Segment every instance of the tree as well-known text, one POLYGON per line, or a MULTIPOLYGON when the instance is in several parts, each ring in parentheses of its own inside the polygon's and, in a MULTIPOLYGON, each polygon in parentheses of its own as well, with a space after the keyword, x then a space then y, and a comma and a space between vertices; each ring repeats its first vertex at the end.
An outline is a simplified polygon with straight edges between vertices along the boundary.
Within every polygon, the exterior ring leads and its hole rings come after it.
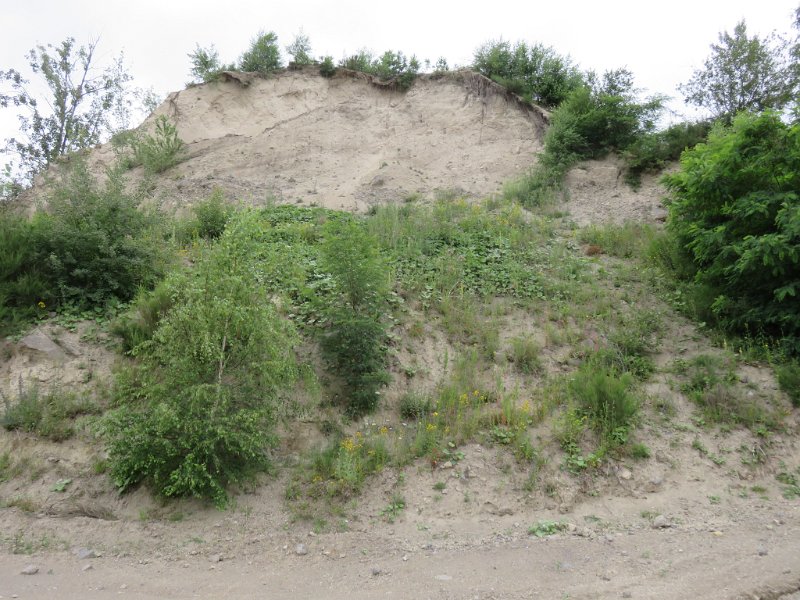
POLYGON ((800 191, 800 124, 786 125, 774 111, 766 111, 758 115, 743 113, 734 118, 731 126, 716 124, 707 142, 683 153, 680 171, 664 178, 672 196, 668 228, 693 267, 694 293, 690 295, 700 316, 714 320, 724 328, 745 334, 762 332, 782 338, 789 351, 800 355, 800 191))
POLYGON ((797 72, 790 59, 789 43, 774 33, 762 39, 756 35, 748 37, 745 21, 741 21, 736 26, 732 35, 725 31, 719 35, 719 43, 711 45, 712 54, 706 59, 703 69, 698 69, 687 83, 678 87, 688 103, 709 110, 714 117, 730 122, 738 112, 746 110, 758 112, 768 109, 782 110, 796 97, 798 82, 797 72))
POLYGON ((312 51, 309 37, 303 34, 302 29, 295 37, 294 41, 289 45, 286 48, 287 53, 291 56, 295 65, 302 66, 313 64, 313 60, 311 56, 312 51))
POLYGON ((203 48, 198 44, 193 52, 188 55, 192 66, 190 70, 194 83, 202 82, 206 83, 217 80, 221 72, 227 70, 233 70, 236 66, 221 64, 218 53, 213 44, 207 48, 203 48))
POLYGON ((513 46, 508 42, 502 40, 486 43, 475 52, 473 68, 513 92, 522 96, 528 101, 551 107, 558 106, 574 90, 582 84, 582 76, 569 57, 561 56, 552 48, 539 44, 528 45, 524 42, 518 42, 513 46))
POLYGON ((279 48, 277 44, 278 38, 274 32, 268 32, 260 31, 252 41, 249 49, 242 55, 239 66, 242 71, 249 72, 257 72, 263 74, 268 74, 282 67, 279 48))
POLYGON ((47 94, 38 95, 17 69, 0 71, 0 81, 9 85, 10 92, 0 92, 0 107, 5 108, 12 106, 22 110, 19 116, 21 137, 6 140, 6 151, 17 155, 22 183, 30 183, 34 175, 42 171, 59 157, 67 153, 95 145, 119 127, 127 126, 133 97, 125 87, 132 77, 125 70, 121 54, 102 70, 95 68, 97 41, 90 42, 87 46, 76 46, 74 38, 68 38, 57 45, 37 46, 27 54, 30 70, 46 84, 47 94))

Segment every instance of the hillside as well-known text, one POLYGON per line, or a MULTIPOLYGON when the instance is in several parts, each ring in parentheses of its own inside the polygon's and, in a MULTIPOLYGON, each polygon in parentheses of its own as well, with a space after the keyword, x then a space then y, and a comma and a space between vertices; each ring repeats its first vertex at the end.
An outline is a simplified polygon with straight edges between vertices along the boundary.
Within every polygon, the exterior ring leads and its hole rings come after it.
MULTIPOLYGON (((291 349, 306 372, 287 393, 295 403, 275 429, 277 445, 268 451, 273 470, 231 487, 225 511, 197 498, 163 499, 145 482, 121 494, 112 482, 113 461, 104 418, 129 400, 117 390, 180 393, 167 372, 144 362, 153 345, 163 366, 184 340, 151 333, 135 359, 125 354, 108 316, 39 314, 36 326, 0 342, 0 382, 6 418, 23 398, 48 418, 14 413, 23 426, 0 428, 0 598, 129 598, 262 597, 509 599, 538 598, 791 599, 800 588, 800 456, 798 415, 768 362, 751 348, 730 346, 681 312, 681 299, 662 274, 642 258, 664 221, 663 188, 655 175, 646 175, 638 192, 623 182, 621 161, 614 157, 580 163, 567 174, 565 201, 529 210, 498 194, 503 184, 528 171, 540 152, 548 114, 523 104, 484 78, 465 72, 420 79, 404 94, 345 72, 328 81, 309 69, 258 80, 239 75, 173 93, 142 127, 151 128, 158 115, 169 115, 188 147, 183 161, 151 180, 148 192, 170 213, 204 201, 219 187, 231 205, 256 205, 259 211, 234 213, 220 239, 166 240, 184 271, 215 274, 239 262, 263 290, 256 297, 297 333, 291 349), (388 383, 379 389, 376 410, 350 419, 345 389, 322 342, 330 333, 326 303, 336 302, 335 263, 326 253, 331 231, 348 231, 389 283, 383 310, 388 383), (153 388, 137 388, 136 361, 154 369, 153 388), (234 237, 231 222, 253 237, 255 246, 234 237)), ((188 276, 172 284, 161 323, 183 308, 186 328, 205 318, 189 301, 225 295, 225 286, 200 277, 195 297, 184 291, 198 281, 188 276)), ((89 163, 96 174, 116 158, 110 143, 90 152, 89 163)), ((133 184, 146 178, 139 166, 128 173, 133 184)))
MULTIPOLYGON (((524 174, 541 148, 546 112, 526 107, 498 86, 479 75, 464 71, 437 78, 422 77, 407 94, 370 83, 363 75, 341 71, 332 79, 321 78, 314 67, 303 71, 289 71, 267 79, 234 77, 172 93, 142 127, 147 130, 159 115, 167 115, 176 123, 180 137, 189 145, 185 161, 157 181, 156 194, 176 206, 206 197, 214 187, 222 187, 231 198, 258 205, 270 200, 286 203, 314 204, 334 209, 361 210, 377 203, 402 200, 409 197, 433 198, 437 192, 456 192, 479 198, 498 191, 504 181, 524 174)), ((108 166, 115 158, 109 143, 92 155, 100 166, 108 166)))

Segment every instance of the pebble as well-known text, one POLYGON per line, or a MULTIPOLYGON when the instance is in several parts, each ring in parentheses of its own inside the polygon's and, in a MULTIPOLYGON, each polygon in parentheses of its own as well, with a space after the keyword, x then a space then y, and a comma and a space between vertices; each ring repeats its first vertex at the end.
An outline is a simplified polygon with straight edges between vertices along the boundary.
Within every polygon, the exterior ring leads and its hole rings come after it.
POLYGON ((659 514, 654 518, 652 523, 652 527, 656 529, 663 528, 668 528, 672 526, 669 520, 663 515, 659 514))
POLYGON ((452 580, 452 576, 450 576, 445 574, 435 575, 435 579, 439 581, 448 581, 452 580))
POLYGON ((632 593, 628 591, 624 592, 623 591, 622 597, 625 598, 630 598, 632 597, 632 593))
POLYGON ((299 556, 303 556, 308 554, 308 550, 305 544, 300 543, 296 545, 295 550, 295 554, 299 556))
POLYGON ((757 549, 757 552, 758 556, 765 556, 768 554, 768 550, 767 548, 762 546, 757 549))
POLYGON ((213 563, 217 563, 222 562, 223 558, 220 554, 214 554, 209 556, 209 561, 213 563))
POLYGON ((84 571, 85 572, 93 569, 93 565, 90 563, 91 564, 87 564, 82 567, 82 571, 84 571))
POLYGON ((380 568, 376 567, 372 567, 371 572, 372 576, 378 576, 382 574, 383 574, 383 570, 380 568))
POLYGON ((30 564, 26 566, 20 571, 21 574, 26 575, 33 575, 38 573, 39 571, 39 567, 35 565, 31 564, 30 564))
POLYGON ((619 473, 619 477, 624 480, 630 480, 632 477, 632 472, 626 468, 622 468, 619 473))

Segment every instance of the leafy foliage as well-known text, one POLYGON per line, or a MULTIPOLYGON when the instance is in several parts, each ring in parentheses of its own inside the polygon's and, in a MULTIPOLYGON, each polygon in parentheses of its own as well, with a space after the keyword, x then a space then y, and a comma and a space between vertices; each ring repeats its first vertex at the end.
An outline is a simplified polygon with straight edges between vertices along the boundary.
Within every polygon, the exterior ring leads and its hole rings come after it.
POLYGON ((559 106, 571 93, 583 84, 583 76, 568 56, 561 56, 552 48, 539 43, 529 46, 524 42, 518 42, 513 46, 508 42, 500 40, 486 43, 476 50, 473 63, 474 69, 529 101, 549 107, 559 106))
POLYGON ((200 47, 198 44, 193 52, 188 55, 191 63, 190 73, 194 81, 207 83, 218 79, 221 72, 227 70, 232 70, 235 65, 225 65, 220 62, 218 52, 213 45, 207 48, 200 47))
POLYGON ((158 214, 137 209, 138 199, 125 191, 125 181, 118 172, 110 172, 105 185, 98 184, 79 160, 53 188, 46 211, 40 210, 29 220, 8 210, 0 211, 0 320, 0 327, 10 329, 21 322, 63 305, 69 305, 79 309, 101 309, 109 304, 131 299, 141 287, 152 287, 163 275, 169 261, 158 214))
POLYGON ((589 367, 579 370, 570 386, 570 392, 592 425, 604 441, 612 445, 618 445, 627 441, 627 431, 638 411, 638 400, 629 391, 634 379, 628 374, 617 376, 589 367))
POLYGON ((325 56, 320 63, 320 75, 327 78, 333 77, 336 72, 336 67, 331 56, 325 56))
POLYGON ((165 115, 159 115, 155 122, 155 130, 153 134, 147 134, 136 140, 133 144, 133 150, 135 163, 142 164, 147 172, 155 174, 165 171, 178 163, 185 149, 185 145, 178 135, 177 128, 165 115))
POLYGON ((286 46, 286 51, 292 58, 292 62, 297 66, 303 66, 312 64, 314 62, 311 55, 312 51, 309 37, 302 32, 302 31, 296 35, 292 43, 286 46))
POLYGON ((46 95, 40 95, 16 69, 0 71, 0 80, 10 83, 10 95, 0 93, 0 107, 14 106, 24 111, 19 117, 22 138, 7 139, 7 150, 17 155, 24 183, 29 183, 34 176, 61 156, 73 151, 94 146, 118 126, 126 126, 132 100, 125 87, 132 78, 125 70, 121 55, 99 73, 96 69, 97 42, 77 47, 73 38, 67 38, 58 45, 38 46, 27 54, 30 70, 41 79, 46 89, 46 95))
POLYGON ((280 391, 294 379, 296 371, 293 350, 296 336, 290 324, 278 317, 272 302, 254 276, 256 270, 254 245, 259 235, 258 221, 253 213, 239 213, 218 243, 202 255, 193 272, 175 274, 168 283, 175 303, 160 322, 151 340, 135 349, 141 362, 132 381, 121 383, 124 404, 110 417, 107 429, 112 478, 123 492, 144 480, 163 496, 189 495, 210 498, 220 507, 227 503, 226 486, 248 479, 255 471, 267 468, 272 425, 288 409, 280 391))
POLYGON ((262 74, 268 74, 273 72, 282 67, 277 35, 273 32, 268 32, 260 31, 251 42, 250 46, 241 57, 239 63, 240 70, 248 72, 256 72, 262 74))
POLYGON ((356 415, 373 410, 377 404, 379 388, 389 380, 385 368, 386 346, 386 327, 383 322, 383 314, 386 308, 389 282, 386 267, 377 251, 377 245, 361 224, 354 221, 334 221, 325 226, 321 254, 322 264, 331 275, 335 293, 326 311, 330 327, 322 342, 323 351, 332 359, 337 373, 343 377, 346 387, 348 411, 356 415))
POLYGON ((711 54, 706 60, 703 68, 696 71, 688 82, 680 87, 686 102, 709 110, 714 118, 721 118, 730 122, 739 111, 762 111, 766 109, 782 109, 796 97, 800 80, 790 60, 788 43, 773 34, 763 39, 755 35, 749 38, 745 22, 741 20, 735 27, 732 35, 727 32, 720 33, 718 44, 711 44, 711 54))
POLYGON ((378 57, 373 57, 372 53, 367 50, 362 50, 357 53, 340 61, 339 66, 346 69, 367 73, 375 76, 382 81, 392 82, 401 90, 407 90, 413 83, 420 69, 420 62, 413 56, 409 59, 401 52, 387 51, 378 57))
POLYGON ((707 143, 684 153, 681 162, 681 171, 664 178, 672 194, 669 228, 694 265, 694 283, 706 290, 707 308, 722 328, 735 332, 760 331, 776 336, 784 336, 796 354, 800 349, 800 246, 800 124, 786 125, 777 114, 767 112, 758 116, 743 114, 735 118, 731 127, 718 126, 712 132, 707 143))
POLYGON ((689 149, 706 140, 711 128, 711 123, 704 121, 697 122, 684 122, 675 124, 662 131, 650 132, 640 136, 625 150, 624 154, 626 169, 626 181, 635 187, 640 183, 641 175, 647 172, 658 172, 664 169, 670 162, 678 160, 684 150, 689 149))
POLYGON ((574 89, 552 114, 551 123, 545 138, 545 149, 537 165, 528 176, 513 186, 506 188, 505 195, 528 205, 538 205, 551 199, 560 189, 567 170, 581 160, 601 157, 611 151, 622 152, 654 129, 655 122, 662 109, 663 99, 656 96, 639 102, 633 83, 633 74, 624 68, 605 72, 601 78, 591 72, 587 76, 587 83, 574 89))

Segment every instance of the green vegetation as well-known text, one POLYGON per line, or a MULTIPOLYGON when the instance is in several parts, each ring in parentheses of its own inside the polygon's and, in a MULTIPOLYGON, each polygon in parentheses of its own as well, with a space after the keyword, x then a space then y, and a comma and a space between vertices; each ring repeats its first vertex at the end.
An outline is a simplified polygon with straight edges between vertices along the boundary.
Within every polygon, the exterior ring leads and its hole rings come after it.
POLYGON ((67 38, 58 45, 37 46, 27 54, 30 71, 37 75, 36 85, 32 86, 17 69, 0 70, 0 81, 6 82, 10 88, 10 94, 0 93, 0 108, 15 107, 23 110, 19 115, 21 137, 6 140, 6 148, 17 156, 18 177, 7 171, 0 201, 13 196, 36 175, 55 162, 58 158, 83 149, 93 147, 114 131, 128 126, 133 98, 127 86, 131 79, 124 66, 121 55, 113 60, 101 72, 97 72, 97 41, 84 46, 76 46, 74 38, 67 38))
POLYGON ((677 242, 678 263, 684 270, 687 292, 692 295, 699 319, 712 321, 725 330, 736 333, 761 332, 783 340, 789 353, 800 354, 800 303, 796 300, 800 289, 800 207, 798 200, 800 184, 800 124, 786 125, 776 113, 766 112, 760 115, 740 114, 729 127, 718 125, 712 132, 707 143, 683 154, 680 171, 664 178, 672 195, 668 227, 677 242))
POLYGON ((176 126, 164 115, 160 115, 156 118, 154 135, 147 134, 137 140, 133 147, 134 160, 136 164, 141 164, 148 173, 157 174, 169 169, 179 162, 181 155, 185 149, 185 145, 178 135, 176 126))
POLYGON ((62 441, 73 436, 75 432, 73 421, 77 416, 100 413, 100 408, 94 400, 86 397, 80 397, 73 393, 64 392, 57 388, 52 389, 45 393, 41 392, 36 385, 24 387, 20 381, 19 393, 13 402, 0 393, 4 401, 4 409, 0 420, 0 424, 7 430, 18 430, 36 434, 53 441, 62 441))
POLYGON ((273 32, 266 32, 262 30, 252 40, 249 47, 240 58, 239 63, 239 68, 241 71, 254 72, 265 75, 269 74, 282 67, 280 52, 277 42, 277 35, 273 32))
POLYGON ((336 373, 344 380, 347 410, 354 416, 371 411, 377 406, 379 388, 388 382, 388 374, 385 369, 386 343, 386 328, 383 314, 387 307, 388 285, 387 269, 378 252, 375 242, 360 223, 349 221, 333 221, 325 225, 322 232, 324 239, 321 245, 321 265, 331 274, 332 294, 323 312, 330 324, 320 344, 325 354, 334 365, 336 373))
POLYGON ((368 50, 363 50, 358 53, 340 60, 339 67, 351 70, 363 72, 372 75, 385 82, 390 82, 400 90, 407 90, 413 83, 420 69, 420 64, 416 57, 407 58, 402 52, 387 51, 375 58, 368 50))
POLYGON ((741 111, 760 112, 769 109, 779 110, 796 100, 800 82, 798 75, 796 57, 792 61, 790 44, 773 33, 763 39, 756 35, 749 38, 745 22, 741 21, 735 26, 733 36, 726 31, 719 34, 719 43, 711 45, 711 55, 705 60, 703 68, 696 70, 689 82, 680 87, 687 103, 707 109, 715 119, 721 119, 729 123, 741 111))
POLYGON ((256 250, 259 228, 255 213, 241 213, 229 226, 217 245, 202 253, 192 273, 174 273, 168 282, 174 303, 161 320, 151 338, 134 349, 140 361, 118 384, 121 405, 107 420, 111 474, 117 486, 123 491, 143 480, 149 482, 157 493, 166 496, 190 495, 210 498, 220 507, 227 503, 227 485, 244 481, 269 465, 267 450, 272 441, 271 431, 276 420, 289 409, 283 391, 297 374, 292 347, 296 338, 292 326, 277 316, 271 299, 253 277, 257 253, 261 261, 270 257, 256 250))
POLYGON ((552 48, 539 44, 528 45, 524 42, 518 42, 512 46, 509 42, 501 40, 486 43, 476 50, 472 67, 478 72, 492 79, 512 92, 521 96, 528 102, 536 103, 548 107, 557 107, 575 90, 583 84, 583 76, 568 56, 561 56, 552 48))
POLYGON ((137 209, 139 199, 126 191, 123 176, 112 170, 103 186, 96 182, 83 162, 77 161, 53 187, 46 210, 39 210, 31 221, 10 210, 0 210, 0 230, 3 234, 0 246, 4 251, 0 257, 0 329, 11 330, 28 320, 58 307, 101 310, 110 305, 131 299, 141 287, 151 287, 162 277, 170 260, 161 220, 156 212, 137 209))

